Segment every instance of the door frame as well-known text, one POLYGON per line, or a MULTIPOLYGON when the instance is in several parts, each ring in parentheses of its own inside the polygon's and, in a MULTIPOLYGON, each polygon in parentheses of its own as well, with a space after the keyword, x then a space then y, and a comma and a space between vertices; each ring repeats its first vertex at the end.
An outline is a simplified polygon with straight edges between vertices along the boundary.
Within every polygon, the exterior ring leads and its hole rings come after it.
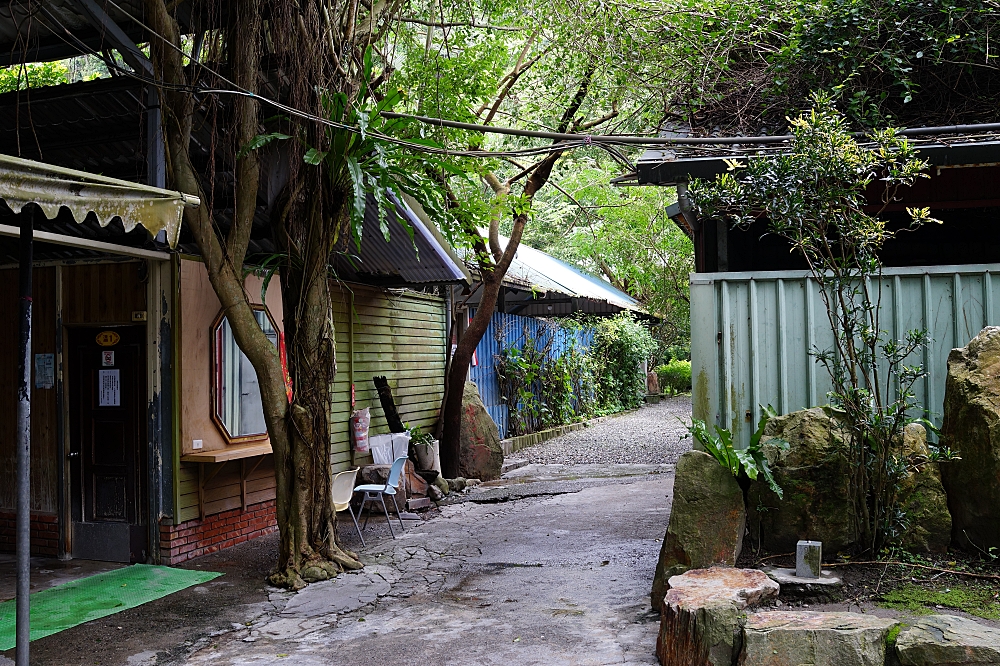
POLYGON ((69 517, 68 531, 71 535, 69 553, 74 557, 128 562, 138 540, 145 542, 145 557, 136 561, 149 561, 151 548, 149 522, 151 518, 149 479, 150 442, 144 414, 148 414, 148 400, 144 399, 142 387, 148 386, 148 338, 145 324, 94 324, 90 322, 65 326, 65 364, 68 370, 65 382, 67 394, 66 412, 68 419, 65 427, 69 500, 67 506, 69 517), (73 376, 73 372, 81 368, 84 361, 74 357, 78 347, 71 342, 82 330, 94 335, 104 330, 128 331, 133 343, 140 347, 136 356, 134 386, 138 389, 134 406, 134 428, 135 448, 133 455, 131 479, 127 481, 133 488, 135 521, 116 522, 88 521, 85 472, 86 468, 82 453, 82 419, 83 407, 79 402, 82 397, 70 395, 83 379, 73 376), (128 550, 111 555, 112 551, 94 547, 93 542, 110 541, 128 542, 128 550), (75 431, 77 440, 72 439, 75 431))

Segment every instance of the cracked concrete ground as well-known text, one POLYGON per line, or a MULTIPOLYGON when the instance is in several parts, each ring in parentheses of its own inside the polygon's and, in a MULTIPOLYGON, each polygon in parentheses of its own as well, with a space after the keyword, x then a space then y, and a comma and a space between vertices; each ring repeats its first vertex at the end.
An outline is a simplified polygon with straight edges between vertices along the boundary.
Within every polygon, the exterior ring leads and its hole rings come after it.
MULTIPOLYGON (((648 609, 648 594, 672 496, 673 464, 531 464, 509 472, 504 478, 455 497, 427 520, 407 522, 407 532, 392 540, 384 520, 375 515, 365 534, 369 547, 362 549, 349 519, 337 524, 344 544, 360 552, 367 566, 361 571, 312 585, 297 594, 268 587, 263 580, 276 559, 278 542, 276 533, 184 564, 184 568, 223 572, 224 576, 135 608, 32 642, 32 664, 149 666, 195 664, 342 664, 358 666, 411 662, 441 664, 653 664, 657 619, 648 609)), ((664 431, 650 446, 678 447, 672 432, 664 431)), ((13 650, 0 654, 0 666, 12 666, 13 650)), ((43 586, 51 582, 42 574, 35 582, 43 586)))
POLYGON ((171 663, 248 665, 341 663, 360 666, 396 663, 473 664, 655 664, 654 647, 658 620, 648 609, 648 591, 670 504, 673 475, 671 465, 627 465, 594 469, 592 478, 571 466, 530 465, 500 484, 466 496, 467 501, 444 507, 439 517, 410 526, 397 540, 383 539, 364 552, 365 570, 313 585, 298 594, 274 593, 275 611, 208 643, 171 663), (528 491, 504 500, 478 501, 479 497, 513 488, 528 491), (545 494, 531 495, 534 485, 544 486, 545 494))

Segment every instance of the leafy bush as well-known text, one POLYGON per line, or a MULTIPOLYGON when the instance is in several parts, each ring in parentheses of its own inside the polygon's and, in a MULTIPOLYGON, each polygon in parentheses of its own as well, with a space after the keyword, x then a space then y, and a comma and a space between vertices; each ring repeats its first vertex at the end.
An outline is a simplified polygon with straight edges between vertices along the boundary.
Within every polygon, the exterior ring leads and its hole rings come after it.
POLYGON ((51 62, 47 63, 37 63, 0 68, 0 93, 29 88, 33 89, 61 84, 68 82, 67 67, 59 62, 51 62))
MULTIPOLYGON (((775 481, 767 461, 763 454, 763 447, 761 441, 767 422, 777 414, 769 404, 762 412, 757 429, 751 438, 749 445, 746 449, 738 449, 733 446, 733 439, 731 431, 716 425, 714 434, 710 433, 704 421, 695 419, 688 429, 691 434, 724 468, 728 469, 737 480, 741 482, 741 486, 762 476, 770 488, 779 498, 783 498, 783 491, 775 481)), ((772 444, 782 449, 788 449, 789 443, 781 438, 770 438, 767 443, 772 444)))
POLYGON ((501 349, 495 356, 496 367, 501 395, 508 407, 510 435, 515 436, 569 423, 589 416, 593 411, 594 384, 588 356, 575 335, 579 325, 572 322, 556 323, 551 322, 534 337, 526 325, 516 344, 509 344, 505 331, 497 331, 501 349), (565 336, 564 348, 560 353, 553 350, 556 336, 561 333, 565 336))
POLYGON ((655 370, 662 391, 668 389, 671 394, 691 391, 692 386, 691 369, 691 362, 687 360, 672 359, 669 363, 659 366, 655 370))
POLYGON ((597 324, 593 343, 590 350, 597 385, 599 408, 605 411, 620 411, 639 407, 646 392, 646 379, 641 368, 643 361, 648 359, 655 349, 656 344, 647 328, 637 321, 630 312, 623 312, 613 317, 600 320, 597 324))

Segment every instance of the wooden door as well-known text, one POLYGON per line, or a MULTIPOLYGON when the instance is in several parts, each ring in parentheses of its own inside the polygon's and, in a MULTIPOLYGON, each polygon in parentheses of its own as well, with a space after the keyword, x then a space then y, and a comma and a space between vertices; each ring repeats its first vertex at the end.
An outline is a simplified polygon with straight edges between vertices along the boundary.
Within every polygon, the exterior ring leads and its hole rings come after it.
POLYGON ((77 459, 78 520, 74 524, 73 556, 120 561, 144 561, 148 550, 145 525, 145 424, 142 414, 145 391, 145 331, 143 327, 111 327, 107 328, 73 328, 70 333, 70 358, 71 456, 77 459))

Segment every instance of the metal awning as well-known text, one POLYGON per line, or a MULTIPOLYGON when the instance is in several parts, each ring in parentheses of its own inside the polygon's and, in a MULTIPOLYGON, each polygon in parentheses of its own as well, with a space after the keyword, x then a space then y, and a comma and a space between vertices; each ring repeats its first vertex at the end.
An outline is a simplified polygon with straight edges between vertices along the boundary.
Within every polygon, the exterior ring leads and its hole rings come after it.
POLYGON ((154 237, 163 230, 167 244, 175 248, 179 237, 184 206, 200 206, 200 199, 195 196, 10 156, 0 155, 0 197, 16 214, 28 203, 37 204, 48 219, 54 219, 64 206, 79 224, 92 212, 102 227, 107 226, 115 217, 120 218, 126 233, 141 225, 154 237))

